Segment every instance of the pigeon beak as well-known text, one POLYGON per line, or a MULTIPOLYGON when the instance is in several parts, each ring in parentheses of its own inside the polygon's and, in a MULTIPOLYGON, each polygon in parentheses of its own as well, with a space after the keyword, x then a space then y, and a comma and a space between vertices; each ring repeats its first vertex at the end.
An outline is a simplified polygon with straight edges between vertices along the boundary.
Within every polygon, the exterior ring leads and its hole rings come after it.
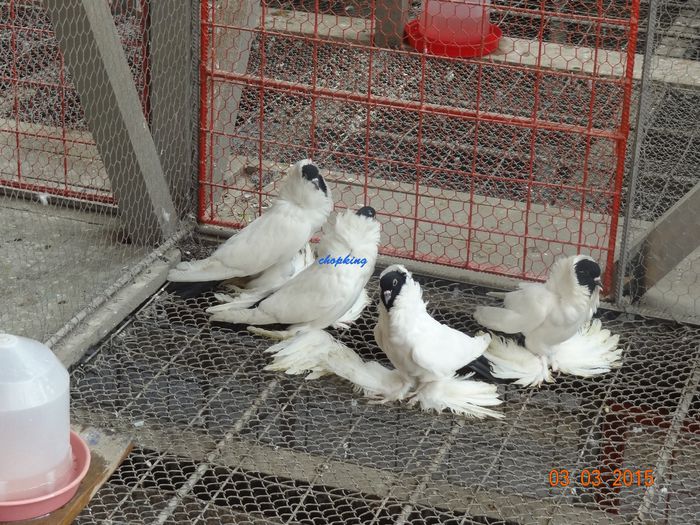
POLYGON ((602 278, 595 278, 594 281, 595 285, 602 290, 603 289, 603 285, 601 279, 602 278))
POLYGON ((389 302, 391 298, 392 292, 391 290, 385 290, 383 293, 384 300, 385 304, 389 302))
POLYGON ((311 181, 317 190, 320 189, 319 182, 318 178, 313 178, 315 179, 311 179, 311 181))

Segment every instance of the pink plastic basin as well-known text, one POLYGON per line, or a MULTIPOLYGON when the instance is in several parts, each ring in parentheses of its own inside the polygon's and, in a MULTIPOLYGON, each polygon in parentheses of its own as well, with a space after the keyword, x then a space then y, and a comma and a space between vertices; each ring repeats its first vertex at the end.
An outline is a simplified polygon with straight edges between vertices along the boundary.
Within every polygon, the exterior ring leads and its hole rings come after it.
POLYGON ((73 473, 69 481, 63 488, 40 497, 25 500, 0 502, 0 522, 23 520, 39 517, 54 511, 69 502, 75 495, 81 482, 86 475, 90 465, 90 449, 77 433, 71 430, 70 441, 73 457, 73 473))

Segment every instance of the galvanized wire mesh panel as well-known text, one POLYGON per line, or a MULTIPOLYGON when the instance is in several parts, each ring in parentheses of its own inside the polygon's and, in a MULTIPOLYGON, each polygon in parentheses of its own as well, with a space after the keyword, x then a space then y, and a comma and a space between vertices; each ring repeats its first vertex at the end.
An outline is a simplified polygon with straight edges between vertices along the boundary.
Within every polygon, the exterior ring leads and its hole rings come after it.
POLYGON ((648 6, 643 48, 645 68, 638 84, 638 112, 633 142, 636 146, 630 157, 625 211, 626 227, 623 232, 625 243, 620 259, 621 272, 616 299, 622 304, 633 304, 648 311, 696 322, 700 319, 700 281, 698 277, 700 270, 700 238, 694 234, 699 215, 698 187, 700 168, 700 137, 698 130, 700 111, 700 4, 695 0, 686 1, 658 0, 648 6))
MULTIPOLYGON (((607 283, 611 276, 627 134, 632 72, 638 2, 493 2, 489 19, 504 32, 498 51, 482 59, 446 58, 400 46, 405 26, 385 14, 384 6, 395 14, 401 4, 382 1, 327 3, 246 0, 245 2, 202 2, 202 105, 199 221, 237 227, 258 214, 275 190, 283 166, 305 156, 314 157, 336 184, 339 207, 372 204, 383 222, 382 253, 503 274, 542 279, 552 261, 561 254, 584 251, 607 263, 607 283)), ((406 11, 407 19, 420 19, 422 7, 417 3, 406 11)))
MULTIPOLYGON (((691 524, 699 512, 695 471, 700 460, 698 442, 700 331, 695 327, 604 311, 604 325, 621 335, 626 351, 621 370, 593 379, 562 378, 538 390, 502 386, 504 421, 464 421, 449 415, 428 414, 402 406, 376 406, 358 397, 347 384, 335 379, 312 381, 261 371, 268 359, 261 351, 271 344, 238 328, 211 326, 203 309, 215 302, 211 295, 184 301, 162 292, 72 371, 73 414, 76 421, 134 435, 137 448, 85 509, 76 523, 327 523, 340 524, 627 523, 637 516, 654 522, 691 524), (655 484, 648 488, 624 475, 651 469, 655 484), (569 470, 570 486, 550 485, 550 471, 569 470), (601 484, 581 472, 600 470, 601 484), (619 487, 614 486, 618 470, 624 474, 619 487)), ((477 328, 470 316, 476 304, 487 302, 484 288, 419 277, 432 313, 442 322, 471 333, 477 328)), ((386 361, 371 340, 377 309, 371 305, 354 327, 338 336, 365 357, 386 361)), ((376 280, 371 280, 370 293, 376 299, 376 280)), ((187 247, 193 257, 201 254, 196 246, 187 247)))
POLYGON ((197 112, 178 101, 176 112, 171 105, 190 85, 191 9, 172 9, 165 14, 144 0, 86 3, 95 16, 88 21, 72 1, 0 0, 0 274, 0 290, 7 304, 0 312, 0 330, 45 340, 78 324, 79 318, 110 296, 156 258, 152 251, 175 232, 177 219, 192 208, 187 199, 193 185, 191 174, 192 127, 168 121, 169 115, 190 115, 197 112), (155 184, 151 173, 162 167, 170 183, 155 184), (150 165, 143 163, 146 139, 150 139, 150 165), (95 33, 101 35, 109 45, 95 46, 95 33), (172 192, 178 211, 167 211, 172 192), (137 162, 134 143, 142 150, 137 162), (178 20, 184 20, 187 31, 182 31, 178 20), (150 178, 149 185, 144 184, 144 172, 150 178), (152 217, 157 202, 159 217, 152 217), (157 229, 166 222, 173 227, 157 229), (185 51, 183 60, 180 55, 183 42, 185 51), (184 59, 184 74, 178 68, 184 59))
MULTIPOLYGON (((85 122, 80 99, 64 66, 63 57, 54 36, 50 19, 40 0, 4 0, 0 5, 2 56, 0 69, 2 100, 0 108, 0 186, 24 189, 92 201, 111 203, 114 201, 110 184, 91 133, 85 122)), ((115 22, 144 110, 148 113, 148 76, 146 20, 146 1, 131 2, 114 0, 110 3, 115 22)))

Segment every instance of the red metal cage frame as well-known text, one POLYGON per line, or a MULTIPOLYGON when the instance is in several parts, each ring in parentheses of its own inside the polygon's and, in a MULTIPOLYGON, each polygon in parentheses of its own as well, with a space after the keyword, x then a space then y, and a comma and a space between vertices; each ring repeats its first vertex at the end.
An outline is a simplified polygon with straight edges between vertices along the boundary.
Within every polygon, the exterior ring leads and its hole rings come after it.
MULTIPOLYGON (((7 127, 0 125, 0 132, 14 137, 14 146, 10 152, 15 161, 16 167, 12 172, 0 171, 0 186, 80 200, 110 204, 115 204, 106 175, 93 166, 89 168, 93 173, 84 173, 85 177, 93 180, 95 184, 72 181, 69 172, 75 159, 99 162, 99 156, 95 150, 95 143, 87 130, 76 130, 67 120, 66 116, 69 109, 68 92, 75 89, 67 79, 62 53, 53 37, 52 29, 33 26, 23 21, 18 15, 18 9, 29 9, 44 12, 41 3, 34 0, 8 0, 3 17, 6 21, 0 21, 0 31, 6 30, 10 32, 10 66, 9 77, 0 73, 0 82, 9 84, 12 91, 12 109, 11 114, 14 125, 7 127), (55 61, 57 61, 58 77, 56 81, 27 78, 19 74, 19 66, 31 67, 31 64, 21 64, 18 49, 18 38, 20 34, 41 35, 50 41, 50 47, 55 48, 55 61), (19 104, 19 91, 24 88, 33 89, 45 89, 60 93, 60 102, 58 106, 59 126, 45 126, 40 116, 21 119, 19 104), (41 151, 53 167, 61 165, 62 177, 46 176, 46 171, 22 163, 22 155, 25 141, 32 144, 31 150, 41 151), (93 153, 86 157, 81 152, 88 150, 93 153)), ((133 0, 139 4, 139 39, 122 39, 123 47, 138 49, 140 60, 137 75, 141 77, 141 87, 139 95, 145 114, 149 115, 149 81, 148 0, 133 0)), ((1 148, 0 155, 7 155, 8 148, 1 148)))
MULTIPOLYGON (((263 185, 267 149, 273 146, 285 152, 284 161, 293 162, 294 152, 302 151, 313 158, 335 155, 332 145, 324 149, 317 136, 323 108, 335 104, 355 107, 367 114, 365 143, 342 153, 344 158, 353 159, 365 170, 357 178, 364 181, 363 202, 370 200, 369 163, 374 162, 412 168, 416 176, 412 216, 377 207, 379 216, 388 221, 412 221, 412 239, 403 246, 393 246, 391 237, 380 249, 386 254, 528 279, 543 279, 547 267, 534 269, 528 261, 531 243, 540 242, 552 247, 552 256, 572 251, 596 254, 605 266, 604 283, 607 289, 611 287, 629 122, 639 10, 639 0, 614 8, 600 0, 590 3, 588 13, 551 9, 542 1, 536 9, 505 4, 491 5, 498 17, 529 16, 537 36, 531 40, 534 62, 518 49, 508 51, 511 60, 436 58, 407 48, 381 49, 343 28, 343 36, 330 38, 334 16, 321 13, 318 1, 314 11, 289 10, 291 22, 278 27, 272 1, 261 1, 261 24, 257 27, 219 22, 216 4, 201 3, 199 222, 240 228, 245 222, 223 215, 214 193, 232 191, 237 195, 248 195, 257 215, 272 192, 263 185), (375 77, 379 53, 387 60, 407 60, 416 65, 417 91, 406 96, 388 96, 373 92, 373 86, 356 90, 323 86, 319 78, 320 47, 330 47, 334 53, 361 53, 369 56, 366 75, 370 84, 375 77), (471 169, 437 168, 421 156, 428 146, 423 123, 429 119, 468 123, 474 126, 471 169), (530 160, 519 178, 481 171, 477 163, 481 138, 479 131, 489 125, 487 133, 509 133, 519 129, 530 134, 530 160), (429 170, 470 180, 469 201, 462 200, 469 219, 461 222, 418 216, 419 202, 428 195, 421 182, 429 170), (371 112, 380 110, 409 115, 418 122, 416 155, 411 159, 395 159, 370 152, 371 112), (495 226, 485 227, 475 204, 475 182, 523 186, 523 231, 503 231, 497 220, 495 226), (426 70, 438 63, 473 68, 478 76, 475 103, 470 107, 457 107, 430 99, 426 70), (257 142, 257 155, 250 153, 258 173, 258 187, 243 186, 228 180, 214 180, 214 165, 224 159, 213 158, 213 143, 220 137, 257 142), (571 227, 569 239, 537 234, 532 227, 532 217, 536 215, 534 194, 548 189, 553 192, 577 194, 578 203, 569 205, 579 224, 571 227), (298 142, 264 135, 270 94, 301 100, 311 108, 309 136, 298 142), (237 132, 235 122, 219 123, 214 109, 221 85, 237 86, 243 90, 257 91, 258 139, 237 132), (527 74, 535 80, 531 88, 532 110, 529 115, 513 115, 489 103, 484 85, 488 76, 501 75, 527 74), (562 142, 561 155, 566 154, 567 139, 578 148, 575 152, 583 176, 571 184, 540 177, 535 152, 543 134, 547 134, 562 142), (549 67, 557 58, 575 60, 564 53, 573 46, 561 44, 561 57, 547 56, 555 47, 544 39, 545 30, 557 17, 574 28, 566 36, 572 40, 581 24, 588 24, 587 39, 591 68, 549 67), (258 71, 232 71, 219 67, 215 40, 218 32, 252 33, 259 41, 257 49, 258 71), (541 115, 552 86, 569 82, 590 83, 590 90, 585 105, 568 107, 572 118, 582 113, 584 119, 574 123, 541 115), (276 58, 265 49, 267 43, 284 39, 288 45, 309 48, 311 73, 302 79, 284 78, 284 74, 270 73, 265 67, 276 58), (419 226, 425 231, 454 229, 465 230, 465 247, 457 257, 418 249, 419 226), (506 241, 510 238, 522 243, 518 264, 509 266, 490 253, 481 261, 474 259, 474 235, 506 241), (612 154, 602 157, 615 163, 609 184, 598 181, 603 169, 594 167, 596 141, 606 142, 612 154), (590 199, 605 217, 592 235, 583 225, 591 211, 590 199), (604 97, 620 101, 619 111, 611 110, 613 117, 606 121, 601 112, 604 97), (608 50, 602 45, 609 32, 619 35, 608 50), (301 34, 295 17, 305 17, 308 29, 301 34)), ((365 30, 373 35, 376 0, 371 0, 365 30)), ((334 17, 340 28, 343 17, 334 17)))

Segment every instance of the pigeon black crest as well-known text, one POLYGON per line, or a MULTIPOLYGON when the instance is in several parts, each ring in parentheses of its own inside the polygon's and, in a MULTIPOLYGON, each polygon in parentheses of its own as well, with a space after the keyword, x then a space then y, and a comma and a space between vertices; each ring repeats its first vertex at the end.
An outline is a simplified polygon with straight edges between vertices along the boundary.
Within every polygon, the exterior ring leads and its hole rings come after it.
POLYGON ((357 210, 356 215, 362 216, 370 218, 375 218, 376 216, 376 210, 368 205, 357 210))
POLYGON ((574 264, 574 269, 579 285, 588 287, 590 293, 593 293, 596 287, 602 287, 601 280, 601 269, 597 262, 590 259, 583 259, 574 264))
POLYGON ((385 274, 381 277, 379 282, 381 291, 380 296, 382 302, 388 311, 392 307, 396 298, 399 294, 407 279, 407 274, 397 270, 385 274))
POLYGON ((319 172, 318 168, 313 164, 307 164, 302 167, 302 177, 306 179, 315 184, 317 188, 327 195, 327 187, 325 181, 319 172))

